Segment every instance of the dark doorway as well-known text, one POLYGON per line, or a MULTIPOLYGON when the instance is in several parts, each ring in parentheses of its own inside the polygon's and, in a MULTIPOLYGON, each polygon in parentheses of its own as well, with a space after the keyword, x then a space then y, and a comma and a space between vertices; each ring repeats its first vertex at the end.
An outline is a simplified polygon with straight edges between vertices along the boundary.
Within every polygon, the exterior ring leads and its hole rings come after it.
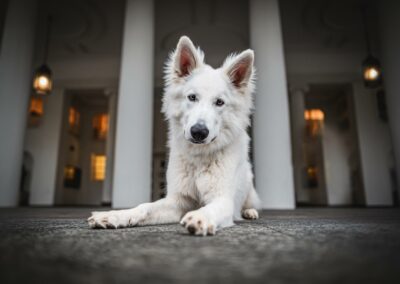
POLYGON ((63 123, 59 156, 58 175, 56 197, 56 204, 65 205, 101 205, 103 202, 103 193, 106 179, 109 174, 106 166, 108 161, 106 152, 109 135, 110 126, 109 119, 109 97, 101 90, 90 90, 67 92, 64 105, 63 123))
POLYGON ((303 129, 296 132, 301 134, 301 139, 293 139, 293 143, 301 143, 301 147, 294 147, 302 152, 294 156, 296 183, 296 200, 298 205, 327 206, 348 206, 365 204, 361 173, 358 143, 351 87, 347 85, 337 84, 323 85, 310 85, 309 91, 304 94, 304 122, 300 124, 303 129))

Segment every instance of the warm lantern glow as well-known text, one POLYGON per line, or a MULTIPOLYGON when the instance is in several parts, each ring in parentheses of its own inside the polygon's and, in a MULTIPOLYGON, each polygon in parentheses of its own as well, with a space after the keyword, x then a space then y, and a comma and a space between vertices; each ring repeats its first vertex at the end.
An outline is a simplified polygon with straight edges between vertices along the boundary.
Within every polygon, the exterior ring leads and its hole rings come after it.
POLYGON ((304 114, 305 120, 312 120, 323 121, 324 119, 324 112, 319 109, 311 109, 309 110, 305 110, 304 114))
POLYGON ((38 83, 40 88, 44 89, 48 88, 50 82, 48 78, 45 76, 40 76, 38 79, 38 83))
POLYGON ((66 166, 64 169, 64 180, 74 180, 75 178, 75 167, 71 166, 66 166))
POLYGON ((93 117, 93 125, 94 137, 97 139, 106 139, 107 134, 108 130, 108 115, 106 114, 99 114, 93 117))
POLYGON ((40 125, 44 112, 44 106, 43 97, 33 96, 30 98, 30 102, 28 112, 29 113, 28 120, 28 127, 37 127, 40 125))
POLYGON ((316 167, 314 166, 310 166, 308 167, 307 168, 307 182, 309 187, 317 187, 318 185, 318 171, 316 167))
POLYGON ((33 88, 37 94, 45 95, 50 93, 52 89, 52 87, 51 70, 45 65, 43 65, 37 69, 34 78, 33 84, 33 88))
POLYGON ((321 131, 323 124, 324 118, 324 114, 322 110, 318 109, 308 109, 310 110, 305 110, 304 115, 304 117, 306 121, 306 126, 307 132, 310 136, 314 137, 318 136, 321 132, 321 131))
POLYGON ((380 86, 382 79, 382 73, 380 64, 379 60, 371 55, 369 55, 363 62, 363 67, 362 71, 364 83, 366 87, 372 88, 376 88, 380 86))
POLYGON ((69 115, 68 119, 69 123, 70 131, 77 133, 79 132, 80 120, 80 113, 74 107, 70 107, 69 110, 69 115))
POLYGON ((374 67, 369 67, 364 70, 364 79, 369 81, 373 81, 378 79, 379 77, 379 70, 374 67))
POLYGON ((106 174, 106 156, 104 155, 91 154, 91 179, 94 181, 104 181, 106 174))
POLYGON ((40 117, 43 115, 43 100, 42 98, 38 98, 32 97, 30 101, 29 113, 31 116, 40 117))

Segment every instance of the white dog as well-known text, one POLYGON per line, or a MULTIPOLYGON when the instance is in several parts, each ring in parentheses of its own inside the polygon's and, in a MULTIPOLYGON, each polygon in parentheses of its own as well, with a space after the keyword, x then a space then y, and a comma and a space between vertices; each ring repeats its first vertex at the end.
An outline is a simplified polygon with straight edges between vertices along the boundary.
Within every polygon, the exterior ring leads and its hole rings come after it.
POLYGON ((163 100, 163 111, 169 123, 169 144, 170 152, 167 173, 167 197, 156 202, 142 204, 132 209, 103 212, 93 212, 88 221, 91 228, 117 228, 151 224, 157 224, 179 222, 193 235, 215 235, 216 230, 233 225, 234 220, 258 218, 259 199, 253 185, 253 176, 248 154, 250 140, 246 131, 250 124, 250 116, 253 105, 252 94, 254 87, 254 72, 253 68, 254 54, 252 50, 247 50, 237 55, 231 55, 225 61, 222 67, 215 69, 204 63, 204 54, 200 49, 196 48, 188 37, 182 36, 179 41, 176 50, 170 56, 165 69, 165 77, 166 85, 163 100))

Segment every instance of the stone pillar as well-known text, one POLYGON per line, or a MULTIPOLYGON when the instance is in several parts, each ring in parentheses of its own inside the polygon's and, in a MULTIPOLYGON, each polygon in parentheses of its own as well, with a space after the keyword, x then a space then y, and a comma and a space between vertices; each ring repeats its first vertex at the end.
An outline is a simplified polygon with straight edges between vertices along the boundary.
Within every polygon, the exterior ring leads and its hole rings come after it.
POLYGON ((23 148, 29 98, 31 87, 31 82, 33 73, 32 64, 34 52, 34 46, 37 4, 36 1, 10 0, 8 6, 1 43, 0 52, 0 165, 0 207, 10 206, 14 206, 18 205, 19 190, 22 167, 23 148))
POLYGON ((112 206, 118 208, 135 206, 141 203, 150 201, 151 195, 152 134, 153 128, 153 102, 154 76, 153 72, 154 52, 154 2, 147 0, 127 0, 126 5, 120 77, 117 113, 114 169, 113 186, 113 197, 112 206))
POLYGON ((381 21, 380 25, 381 45, 381 54, 383 66, 383 77, 386 94, 390 128, 391 132, 394 154, 396 163, 397 181, 397 192, 400 199, 400 114, 399 108, 400 106, 400 83, 399 79, 400 69, 400 35, 398 28, 400 25, 400 1, 393 1, 385 0, 380 2, 381 6, 380 13, 381 11, 380 17, 381 21))
POLYGON ((254 115, 253 141, 254 145, 255 178, 256 188, 262 200, 263 208, 287 209, 295 207, 294 189, 291 148, 287 84, 279 7, 277 0, 250 0, 250 43, 255 52, 255 63, 257 70, 257 84, 255 101, 256 109, 254 115))
POLYGON ((31 173, 29 201, 29 205, 38 206, 50 206, 54 205, 57 180, 57 171, 60 140, 62 139, 60 135, 63 117, 64 89, 59 88, 54 88, 51 95, 44 97, 44 113, 39 127, 27 128, 25 135, 25 150, 31 154, 33 158, 33 169, 31 173))
POLYGON ((290 94, 291 125, 291 133, 293 142, 292 144, 293 158, 294 180, 296 196, 296 200, 299 202, 309 202, 309 190, 305 190, 303 186, 303 171, 305 167, 305 163, 303 149, 304 138, 305 128, 305 124, 304 113, 306 109, 305 104, 305 94, 308 90, 307 86, 302 87, 291 87, 290 94))
POLYGON ((109 125, 109 129, 107 134, 106 147, 106 155, 107 159, 106 168, 106 178, 103 185, 102 204, 110 204, 112 200, 112 185, 113 177, 114 153, 115 123, 116 111, 116 107, 117 99, 116 92, 112 90, 107 90, 108 100, 108 115, 109 119, 108 123, 109 125))

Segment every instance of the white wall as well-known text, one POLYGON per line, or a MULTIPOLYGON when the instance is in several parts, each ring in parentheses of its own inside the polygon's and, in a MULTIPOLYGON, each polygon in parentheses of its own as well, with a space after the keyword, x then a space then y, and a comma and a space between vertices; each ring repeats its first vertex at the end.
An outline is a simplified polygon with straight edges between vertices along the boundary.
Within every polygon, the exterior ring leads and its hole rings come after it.
POLYGON ((30 187, 30 205, 54 205, 54 199, 56 180, 56 174, 58 158, 58 151, 60 140, 60 129, 62 121, 62 109, 64 97, 63 90, 58 89, 53 91, 51 95, 44 97, 44 115, 41 120, 42 123, 36 128, 27 128, 25 142, 24 150, 29 152, 33 158, 33 169, 30 187))
POLYGON ((375 91, 365 89, 361 83, 357 83, 353 85, 355 111, 358 133, 359 146, 364 187, 366 201, 366 205, 373 206, 381 206, 392 205, 392 191, 389 170, 393 164, 392 149, 388 125, 379 119, 378 115, 375 91))

